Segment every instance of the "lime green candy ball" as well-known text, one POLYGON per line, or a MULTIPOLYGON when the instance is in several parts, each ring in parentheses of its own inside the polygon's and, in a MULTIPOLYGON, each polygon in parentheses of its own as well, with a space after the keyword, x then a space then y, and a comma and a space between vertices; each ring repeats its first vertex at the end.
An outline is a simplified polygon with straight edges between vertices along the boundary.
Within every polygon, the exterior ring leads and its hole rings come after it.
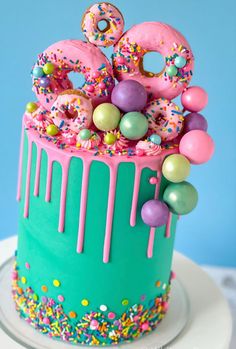
POLYGON ((115 143, 117 138, 116 135, 115 135, 112 133, 107 133, 104 138, 104 143, 109 144, 107 145, 111 145, 115 143))
POLYGON ((148 128, 148 121, 146 117, 142 114, 139 112, 129 112, 122 117, 120 124, 120 130, 121 132, 124 136, 125 137, 130 140, 138 140, 142 138, 147 132, 148 128))
POLYGON ((53 136, 57 135, 59 131, 58 127, 56 125, 52 124, 51 124, 47 126, 46 131, 48 135, 53 136))
POLYGON ((99 130, 106 131, 110 131, 115 129, 118 125, 121 117, 119 109, 114 105, 110 103, 103 103, 98 106, 95 109, 93 113, 93 121, 95 125, 99 130))
POLYGON ((170 65, 172 66, 168 66, 166 69, 166 74, 167 72, 168 76, 172 77, 176 75, 178 71, 177 67, 173 65, 170 65))
POLYGON ((37 104, 33 102, 28 102, 30 103, 27 103, 26 107, 26 111, 30 113, 32 113, 38 109, 38 105, 37 104))
POLYGON ((172 154, 165 159, 162 166, 162 172, 166 179, 172 182, 177 183, 184 181, 189 175, 190 173, 190 163, 188 159, 184 156, 180 154, 172 154))
POLYGON ((54 64, 52 63, 46 63, 43 67, 43 72, 47 75, 49 75, 53 73, 55 68, 54 64))
POLYGON ((79 136, 82 140, 86 140, 90 139, 91 135, 91 131, 88 129, 83 129, 79 132, 79 136))
POLYGON ((171 212, 176 213, 174 214, 184 215, 189 213, 196 207, 198 200, 198 195, 197 191, 194 186, 189 183, 185 181, 184 182, 178 183, 172 183, 167 186, 164 192, 163 197, 164 202, 168 205, 171 212))

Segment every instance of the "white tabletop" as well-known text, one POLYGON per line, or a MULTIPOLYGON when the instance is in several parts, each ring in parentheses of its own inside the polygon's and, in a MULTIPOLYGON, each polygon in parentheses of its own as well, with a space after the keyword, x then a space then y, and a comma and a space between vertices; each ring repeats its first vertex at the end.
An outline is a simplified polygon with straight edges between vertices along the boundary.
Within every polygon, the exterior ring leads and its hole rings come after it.
MULTIPOLYGON (((235 348, 235 343, 230 345, 230 341, 232 329, 232 320, 227 302, 219 289, 208 275, 197 265, 179 253, 175 252, 173 270, 175 270, 187 293, 191 304, 191 312, 189 321, 183 332, 168 346, 168 349, 231 349, 235 348)), ((0 264, 12 255, 16 247, 16 237, 0 241, 0 264)), ((16 343, 10 338, 0 329, 0 340, 1 348, 8 349, 22 349, 24 347, 16 343)))

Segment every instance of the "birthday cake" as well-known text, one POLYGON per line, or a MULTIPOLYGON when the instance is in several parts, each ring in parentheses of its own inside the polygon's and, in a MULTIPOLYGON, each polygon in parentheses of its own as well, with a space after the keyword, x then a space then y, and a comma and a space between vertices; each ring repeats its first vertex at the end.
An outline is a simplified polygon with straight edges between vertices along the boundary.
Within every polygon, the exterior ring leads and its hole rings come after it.
POLYGON ((38 56, 31 72, 33 89, 38 101, 28 103, 23 117, 18 186, 18 198, 20 206, 18 247, 12 277, 12 290, 13 298, 20 316, 38 331, 55 339, 75 344, 102 346, 133 341, 155 329, 168 310, 171 282, 175 275, 171 270, 176 224, 179 217, 192 211, 197 204, 198 194, 193 185, 186 181, 190 171, 190 164, 200 164, 210 160, 214 150, 214 144, 207 132, 207 121, 199 112, 206 106, 208 98, 204 88, 189 85, 193 72, 194 58, 189 44, 181 34, 169 25, 157 22, 148 22, 136 25, 124 33, 124 19, 119 10, 109 2, 92 5, 85 13, 82 20, 82 29, 87 41, 75 40, 66 40, 55 43, 38 56), (164 69, 157 74, 145 70, 143 61, 145 54, 151 51, 159 52, 164 57, 164 69), (85 80, 82 87, 75 88, 70 80, 70 71, 82 74, 85 80), (102 52, 99 47, 114 46, 110 62, 102 52), (171 100, 181 95, 182 108, 171 100), (100 21, 105 21, 105 28, 100 29, 100 21))

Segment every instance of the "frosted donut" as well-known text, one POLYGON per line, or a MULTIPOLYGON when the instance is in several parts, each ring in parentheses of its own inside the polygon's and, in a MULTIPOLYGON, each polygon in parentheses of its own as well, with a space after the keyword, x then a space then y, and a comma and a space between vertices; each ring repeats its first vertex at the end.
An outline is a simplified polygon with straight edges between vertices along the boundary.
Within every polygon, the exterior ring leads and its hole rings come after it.
POLYGON ((93 109, 91 101, 88 97, 81 92, 77 90, 66 90, 59 94, 51 109, 51 116, 55 125, 59 127, 60 130, 64 132, 68 131, 72 131, 79 134, 80 129, 87 128, 91 125, 92 119, 92 115, 93 109))
POLYGON ((113 72, 110 64, 108 60, 101 51, 101 50, 92 44, 77 40, 65 40, 54 44, 40 54, 32 72, 33 78, 33 89, 40 103, 48 110, 50 110, 57 97, 63 90, 73 88, 73 85, 69 79, 68 75, 71 71, 83 74, 85 82, 81 89, 92 101, 96 105, 110 100, 110 94, 114 86, 113 72), (51 73, 47 74, 48 62, 52 65, 53 70, 51 73))
POLYGON ((188 43, 180 33, 170 26, 159 22, 147 22, 134 26, 124 34, 114 48, 113 61, 114 73, 118 81, 129 79, 133 79, 141 83, 147 90, 152 98, 162 98, 172 99, 178 96, 190 82, 192 76, 193 64, 193 55, 190 47, 188 43), (143 61, 144 55, 148 52, 158 52, 163 56, 165 63, 163 70, 159 73, 146 72, 143 66, 143 61))
POLYGON ((149 125, 149 130, 154 131, 153 133, 157 133, 162 139, 162 141, 168 141, 172 140, 178 136, 182 129, 183 125, 184 118, 181 110, 176 104, 171 101, 167 101, 169 100, 163 98, 157 99, 152 101, 148 103, 143 112, 146 117, 147 117, 149 125))
POLYGON ((97 46, 107 47, 115 44, 120 38, 123 32, 124 26, 124 20, 122 15, 118 9, 113 5, 109 3, 103 3, 95 4, 88 8, 83 17, 82 22, 82 29, 84 34, 88 41, 97 46), (106 26, 104 29, 99 29, 99 22, 105 22, 106 26))

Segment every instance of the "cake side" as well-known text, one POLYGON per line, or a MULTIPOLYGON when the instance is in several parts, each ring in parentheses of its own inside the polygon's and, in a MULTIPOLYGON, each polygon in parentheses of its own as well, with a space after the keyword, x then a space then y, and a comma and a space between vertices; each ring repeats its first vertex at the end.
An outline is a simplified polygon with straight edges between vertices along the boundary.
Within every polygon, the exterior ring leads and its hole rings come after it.
MULTIPOLYGON (((152 330, 162 318, 166 310, 170 279, 170 273, 177 216, 171 214, 171 225, 168 233, 165 226, 155 229, 153 233, 142 221, 140 214, 143 203, 155 195, 155 185, 150 183, 150 178, 157 178, 160 173, 162 158, 152 158, 150 167, 156 166, 155 172, 144 164, 141 173, 138 195, 136 224, 132 228, 130 221, 134 192, 135 172, 135 164, 133 157, 120 162, 118 167, 109 261, 104 263, 105 232, 108 208, 110 175, 108 165, 100 159, 94 157, 90 166, 83 249, 78 253, 79 220, 81 207, 80 201, 83 184, 83 158, 71 155, 66 193, 66 200, 64 232, 58 232, 58 223, 60 219, 62 176, 61 164, 57 161, 53 162, 50 202, 45 202, 50 157, 55 158, 59 152, 62 164, 64 157, 69 155, 46 141, 42 141, 37 133, 26 129, 24 139, 23 166, 20 211, 19 238, 17 260, 17 278, 14 282, 14 297, 22 316, 42 331, 50 335, 77 343, 96 344, 119 342, 133 339, 152 330), (32 149, 29 196, 28 217, 24 217, 27 189, 27 167, 31 149, 32 149), (38 195, 35 196, 35 180, 37 176, 37 160, 41 148, 40 174, 38 195), (60 310, 59 331, 55 334, 53 327, 56 321, 54 309, 58 306, 60 310), (70 326, 70 334, 64 335, 64 326, 60 320, 67 318, 65 326, 70 326), (87 335, 92 334, 95 340, 83 335, 85 326, 87 335), (50 307, 45 310, 45 301, 51 303, 50 307), (97 320, 97 329, 93 330, 93 325, 97 320), (71 335, 75 330, 77 335, 71 335)), ((160 196, 168 183, 163 179, 161 186, 160 196)))

